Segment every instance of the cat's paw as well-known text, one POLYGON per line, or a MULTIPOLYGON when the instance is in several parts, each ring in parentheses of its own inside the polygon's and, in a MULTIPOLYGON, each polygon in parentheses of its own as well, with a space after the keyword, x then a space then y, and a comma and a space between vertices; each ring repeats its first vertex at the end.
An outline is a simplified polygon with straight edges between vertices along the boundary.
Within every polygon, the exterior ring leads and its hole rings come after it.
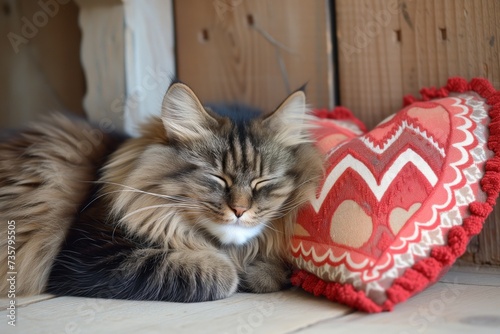
POLYGON ((257 260, 247 266, 245 272, 240 275, 240 281, 239 290, 244 292, 261 293, 266 293, 279 291, 290 286, 290 282, 291 270, 289 266, 279 261, 267 261, 257 260))
POLYGON ((216 300, 226 298, 235 293, 237 289, 239 280, 235 266, 225 254, 207 250, 208 251, 179 251, 169 256, 171 264, 175 264, 176 268, 175 273, 177 277, 173 278, 176 284, 177 301, 186 302, 198 302, 216 300))

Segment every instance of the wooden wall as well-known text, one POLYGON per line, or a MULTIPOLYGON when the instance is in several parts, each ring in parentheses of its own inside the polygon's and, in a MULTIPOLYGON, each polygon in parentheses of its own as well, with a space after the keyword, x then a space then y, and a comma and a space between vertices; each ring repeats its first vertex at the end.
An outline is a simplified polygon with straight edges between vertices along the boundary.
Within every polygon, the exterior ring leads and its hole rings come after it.
POLYGON ((180 79, 190 85, 202 100, 212 102, 237 100, 265 109, 273 109, 290 93, 307 83, 308 102, 317 107, 331 107, 333 103, 333 84, 332 53, 329 3, 325 0, 277 0, 273 1, 261 0, 250 1, 236 0, 176 0, 175 5, 176 37, 177 49, 177 72, 180 79))
POLYGON ((0 76, 0 127, 16 127, 21 126, 42 114, 55 110, 64 110, 83 115, 82 99, 85 92, 85 81, 83 72, 80 62, 80 49, 81 35, 78 25, 78 9, 73 2, 60 4, 56 7, 42 8, 38 1, 26 0, 4 0, 0 9, 0 76))
POLYGON ((350 108, 371 128, 386 117, 398 110, 401 105, 401 97, 405 94, 418 94, 420 87, 443 86, 450 76, 461 76, 468 79, 479 76, 488 78, 496 87, 500 87, 500 1, 496 0, 336 0, 336 8, 339 67, 340 97, 341 103, 350 108))

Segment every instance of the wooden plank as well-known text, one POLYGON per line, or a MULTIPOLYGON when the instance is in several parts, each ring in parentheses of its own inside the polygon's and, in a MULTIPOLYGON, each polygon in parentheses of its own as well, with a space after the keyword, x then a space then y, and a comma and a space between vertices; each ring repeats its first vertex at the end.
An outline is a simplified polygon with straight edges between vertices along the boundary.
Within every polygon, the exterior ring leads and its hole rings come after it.
MULTIPOLYGON (((0 112, 0 127, 19 127, 45 113, 56 110, 64 110, 82 113, 82 99, 84 91, 83 73, 79 64, 79 48, 80 36, 76 19, 77 11, 74 3, 59 4, 57 13, 52 16, 45 12, 38 2, 23 0, 21 1, 5 1, 0 12, 0 33, 3 37, 0 41, 0 112)), ((51 7, 52 13, 57 9, 51 7)))
POLYGON ((402 304, 396 306, 393 312, 387 312, 368 316, 364 313, 357 312, 338 319, 328 320, 296 333, 302 334, 342 333, 382 333, 386 334, 417 333, 469 333, 473 332, 488 333, 497 333, 500 326, 500 287, 475 286, 446 283, 438 283, 402 304))
POLYGON ((476 266, 460 266, 455 265, 451 269, 444 277, 440 279, 440 282, 449 283, 454 283, 472 285, 476 285, 493 286, 500 287, 500 268, 496 267, 476 266))
POLYGON ((405 60, 401 54, 401 28, 399 20, 399 6, 397 0, 336 0, 337 35, 339 51, 340 104, 349 107, 370 129, 400 107, 403 93, 402 88, 401 66, 405 60))
POLYGON ((104 128, 109 129, 111 124, 118 130, 123 130, 124 108, 123 98, 126 92, 125 65, 125 28, 123 3, 119 0, 108 0, 104 1, 96 0, 75 0, 80 9, 79 21, 82 32, 81 59, 87 82, 87 92, 84 99, 84 108, 89 118, 104 128))
MULTIPOLYGON (((159 302, 145 302, 66 297, 57 298, 29 305, 17 310, 17 328, 24 333, 54 333, 58 332, 81 333, 136 333, 140 332, 157 333, 230 333, 288 333, 327 319, 337 318, 351 312, 349 308, 335 304, 323 299, 317 298, 302 291, 286 291, 270 294, 237 294, 227 299, 213 302, 188 304, 159 302)), ((5 333, 10 329, 5 321, 0 321, 0 332, 5 333)), ((1 311, 0 317, 6 320, 6 311, 1 311)))
POLYGON ((444 85, 448 77, 458 75, 470 79, 477 76, 487 77, 496 87, 500 89, 500 28, 497 23, 500 19, 500 3, 495 0, 429 0, 415 1, 379 0, 375 1, 361 0, 336 0, 337 20, 337 35, 339 43, 339 67, 341 103, 350 108, 366 123, 368 127, 372 127, 390 113, 396 112, 400 108, 403 94, 417 94, 422 87, 444 85), (400 31, 400 41, 393 39, 396 31, 400 31))
POLYGON ((42 7, 40 1, 22 0, 20 4, 23 16, 30 18, 45 12, 47 16, 47 24, 39 27, 39 33, 30 42, 33 51, 32 55, 39 65, 41 74, 46 80, 56 96, 62 103, 66 111, 70 111, 84 116, 83 105, 83 99, 85 92, 85 79, 80 60, 81 33, 78 24, 78 6, 72 1, 62 4, 55 2, 48 2, 49 7, 42 7))
POLYGON ((479 264, 500 265, 500 204, 498 200, 494 210, 486 220, 482 232, 476 237, 477 243, 476 247, 468 248, 473 258, 473 262, 479 264))
POLYGON ((496 86, 500 88, 500 63, 498 39, 500 33, 496 23, 500 18, 498 10, 498 2, 494 0, 483 0, 479 1, 467 0, 426 0, 422 1, 403 1, 400 18, 402 30, 402 51, 405 61, 402 68, 402 73, 405 93, 417 94, 420 87, 437 86, 445 84, 447 79, 452 76, 462 76, 468 79, 479 76, 486 77, 496 86))
POLYGON ((128 0, 123 3, 124 7, 126 30, 125 65, 126 89, 126 97, 119 98, 124 106, 124 127, 127 133, 138 136, 138 125, 142 124, 152 116, 161 114, 161 103, 167 89, 175 75, 174 16, 171 0, 149 0, 146 7, 143 0, 128 0))
POLYGON ((282 0, 272 1, 218 0, 214 1, 194 0, 175 1, 177 57, 178 78, 190 85, 203 101, 209 102, 228 101, 238 101, 268 110, 273 109, 292 91, 307 83, 308 102, 315 107, 333 107, 333 97, 332 60, 328 0, 312 0, 307 2, 282 0))

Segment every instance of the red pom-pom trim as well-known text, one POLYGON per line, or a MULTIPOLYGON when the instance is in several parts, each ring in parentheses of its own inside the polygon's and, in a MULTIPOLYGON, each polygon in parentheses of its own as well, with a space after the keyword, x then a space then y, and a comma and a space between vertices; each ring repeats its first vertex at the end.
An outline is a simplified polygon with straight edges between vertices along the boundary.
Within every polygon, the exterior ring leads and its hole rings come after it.
MULTIPOLYGON (((322 295, 333 301, 370 313, 392 310, 395 304, 403 302, 413 295, 421 291, 438 280, 441 275, 448 270, 458 257, 464 253, 471 237, 479 233, 487 216, 493 209, 500 190, 500 91, 496 91, 490 82, 483 78, 476 78, 468 82, 459 76, 448 79, 447 85, 441 88, 424 88, 420 91, 421 99, 408 95, 403 98, 403 105, 407 106, 417 101, 425 101, 436 98, 446 97, 452 92, 463 93, 467 91, 474 91, 484 98, 490 107, 489 113, 490 117, 488 147, 494 152, 494 156, 485 163, 485 174, 480 184, 487 197, 486 202, 474 202, 469 205, 471 215, 463 221, 463 225, 453 227, 448 234, 446 245, 433 248, 429 257, 417 262, 400 277, 395 279, 391 287, 386 291, 387 299, 383 305, 379 305, 365 295, 364 291, 357 291, 352 285, 333 282, 326 282, 303 270, 297 271, 292 277, 292 284, 301 287, 317 296, 322 295)), ((363 129, 367 129, 347 108, 337 107, 331 112, 326 112, 327 118, 356 120, 361 123, 363 129)))
POLYGON ((366 132, 367 130, 366 126, 362 121, 355 117, 351 110, 345 107, 341 106, 337 106, 330 111, 326 109, 317 109, 313 111, 314 115, 319 118, 338 120, 344 121, 348 121, 356 125, 362 132, 366 132))

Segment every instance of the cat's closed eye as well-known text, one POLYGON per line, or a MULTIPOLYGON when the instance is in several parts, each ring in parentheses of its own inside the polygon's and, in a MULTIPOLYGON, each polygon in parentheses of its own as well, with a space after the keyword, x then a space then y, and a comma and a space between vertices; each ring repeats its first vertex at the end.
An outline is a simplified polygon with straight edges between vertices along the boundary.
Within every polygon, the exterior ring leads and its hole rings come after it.
POLYGON ((251 183, 251 188, 256 191, 260 190, 263 187, 269 184, 273 181, 277 179, 275 178, 257 178, 259 179, 254 179, 251 183))
POLYGON ((210 174, 210 177, 214 180, 220 185, 224 188, 227 189, 230 187, 231 187, 232 183, 231 179, 226 177, 222 175, 212 174, 210 174))

